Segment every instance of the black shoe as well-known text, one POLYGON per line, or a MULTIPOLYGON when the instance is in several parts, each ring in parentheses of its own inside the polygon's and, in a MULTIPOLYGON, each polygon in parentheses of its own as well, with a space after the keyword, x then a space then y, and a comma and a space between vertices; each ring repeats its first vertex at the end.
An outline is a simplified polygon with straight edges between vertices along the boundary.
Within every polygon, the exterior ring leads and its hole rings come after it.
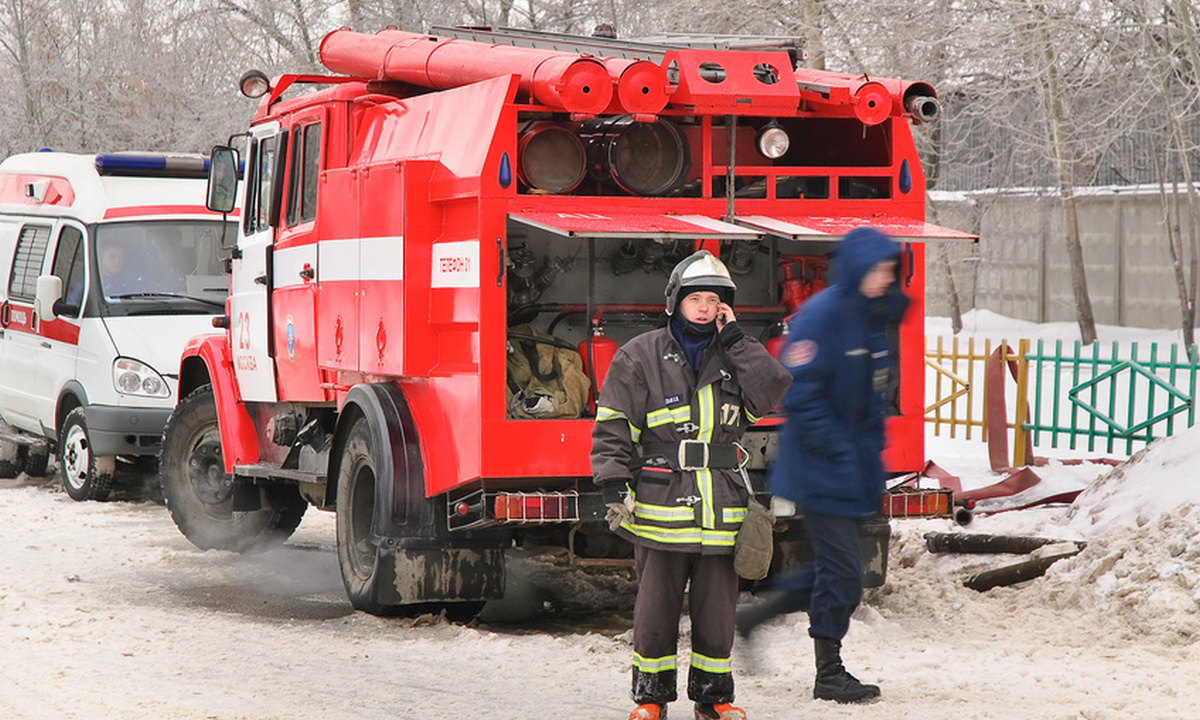
POLYGON ((822 638, 814 638, 814 643, 817 671, 813 692, 814 699, 830 700, 841 703, 859 703, 873 701, 881 696, 880 688, 876 685, 862 683, 845 669, 840 658, 841 642, 822 638))

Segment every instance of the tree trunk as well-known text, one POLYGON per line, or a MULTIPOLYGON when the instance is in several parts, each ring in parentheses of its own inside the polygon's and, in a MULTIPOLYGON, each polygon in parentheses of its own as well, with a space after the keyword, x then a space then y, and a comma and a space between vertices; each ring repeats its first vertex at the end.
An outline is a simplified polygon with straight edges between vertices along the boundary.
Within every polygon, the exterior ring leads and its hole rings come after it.
MULTIPOLYGON (((1196 301, 1197 285, 1200 279, 1200 203, 1188 156, 1191 147, 1178 116, 1171 112, 1169 116, 1173 127, 1172 134, 1181 156, 1181 166, 1186 189, 1188 216, 1188 233, 1190 253, 1189 266, 1190 294, 1186 286, 1181 288, 1186 298, 1182 328, 1185 347, 1190 349, 1195 344, 1194 333, 1196 322, 1196 301)), ((1173 3, 1180 18, 1180 26, 1186 38, 1184 50, 1190 63, 1193 87, 1200 74, 1200 49, 1189 7, 1190 3, 1186 1, 1173 3)))
POLYGON ((1044 7, 1037 3, 1035 10, 1039 21, 1038 26, 1042 52, 1046 65, 1046 70, 1043 89, 1046 94, 1047 121, 1051 136, 1051 144, 1057 171, 1059 187, 1067 224, 1067 251, 1070 264, 1077 319, 1083 345, 1089 345, 1096 340, 1095 322, 1087 284, 1073 184, 1073 174, 1074 152, 1065 127, 1065 113, 1059 88, 1057 58, 1050 36, 1044 7))

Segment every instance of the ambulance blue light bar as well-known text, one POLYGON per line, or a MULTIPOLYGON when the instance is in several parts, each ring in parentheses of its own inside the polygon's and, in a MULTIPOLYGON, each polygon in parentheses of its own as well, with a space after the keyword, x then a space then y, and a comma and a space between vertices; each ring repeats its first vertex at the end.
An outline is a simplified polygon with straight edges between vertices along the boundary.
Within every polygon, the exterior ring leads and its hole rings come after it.
POLYGON ((150 177, 206 179, 208 171, 208 158, 200 155, 178 155, 139 153, 98 154, 95 159, 95 168, 100 175, 115 176, 150 177))

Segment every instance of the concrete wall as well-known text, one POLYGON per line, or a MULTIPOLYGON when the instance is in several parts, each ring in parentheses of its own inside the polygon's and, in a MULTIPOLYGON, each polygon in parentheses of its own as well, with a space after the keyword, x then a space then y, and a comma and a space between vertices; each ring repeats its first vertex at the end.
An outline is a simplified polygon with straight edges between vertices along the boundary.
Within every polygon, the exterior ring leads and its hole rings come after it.
MULTIPOLYGON (((930 193, 929 222, 979 234, 978 245, 938 243, 928 251, 927 314, 949 316, 949 274, 957 287, 961 311, 984 308, 1010 317, 1035 322, 1076 322, 1075 302, 1066 247, 1066 221, 1060 200, 1048 193, 999 191, 964 193, 930 193)), ((1179 327, 1181 311, 1168 245, 1167 223, 1157 188, 1125 187, 1086 190, 1076 199, 1089 294, 1097 324, 1170 329, 1179 327)), ((1186 243, 1187 212, 1180 218, 1186 243)))

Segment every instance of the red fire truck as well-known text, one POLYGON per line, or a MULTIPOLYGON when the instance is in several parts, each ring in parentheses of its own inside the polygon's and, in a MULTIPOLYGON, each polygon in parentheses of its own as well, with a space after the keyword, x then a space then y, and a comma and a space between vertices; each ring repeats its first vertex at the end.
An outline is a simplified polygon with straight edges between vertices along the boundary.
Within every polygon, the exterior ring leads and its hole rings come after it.
MULTIPOLYGON (((940 108, 929 84, 798 69, 794 46, 757 42, 752 50, 693 39, 667 45, 500 30, 439 29, 437 35, 336 30, 322 40, 320 58, 333 75, 244 76, 243 93, 261 98, 241 156, 229 148, 215 148, 209 198, 213 209, 232 206, 236 162, 245 163, 239 231, 230 245, 231 294, 222 332, 192 339, 181 360, 179 402, 166 427, 160 462, 167 505, 181 531, 199 547, 254 552, 290 536, 308 505, 336 512, 339 562, 353 606, 376 613, 426 604, 478 603, 503 593, 505 549, 525 542, 561 545, 580 561, 629 556, 629 549, 608 532, 588 464, 593 411, 587 387, 599 387, 615 346, 659 322, 668 271, 698 247, 720 254, 735 275, 739 320, 766 343, 780 332, 785 317, 814 285, 842 233, 870 223, 904 243, 903 286, 915 303, 895 337, 900 360, 886 455, 889 470, 922 469, 924 239, 967 236, 924 223, 925 182, 908 125, 935 121, 940 108)), ((762 487, 781 418, 766 418, 747 435, 752 480, 762 487)), ((885 534, 872 559, 878 585, 887 551, 885 534)), ((796 538, 798 523, 784 523, 780 548, 796 538)))

